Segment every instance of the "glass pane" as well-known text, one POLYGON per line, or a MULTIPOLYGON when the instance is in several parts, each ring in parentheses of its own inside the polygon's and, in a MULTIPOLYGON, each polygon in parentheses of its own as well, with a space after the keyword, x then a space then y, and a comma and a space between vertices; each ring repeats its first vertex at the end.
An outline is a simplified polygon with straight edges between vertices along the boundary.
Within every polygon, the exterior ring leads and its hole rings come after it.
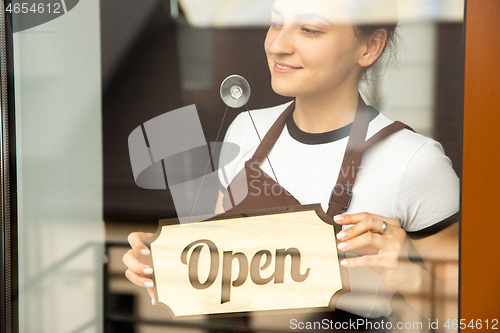
MULTIPOLYGON (((99 10, 99 1, 80 1, 75 7, 70 8, 70 2, 66 1, 66 8, 54 7, 54 2, 39 3, 46 11, 60 11, 61 15, 46 23, 41 22, 25 30, 14 32, 15 114, 16 125, 19 252, 19 332, 96 332, 102 330, 102 275, 104 228, 102 217, 102 165, 99 10)), ((15 28, 35 18, 13 14, 13 24, 15 28)))
MULTIPOLYGON (((126 279, 122 257, 130 249, 126 236, 133 231, 155 232, 160 219, 182 217, 190 212, 213 215, 218 190, 225 187, 217 171, 219 153, 212 143, 223 141, 230 125, 244 111, 275 107, 291 101, 297 94, 281 92, 273 85, 264 47, 274 0, 234 0, 229 1, 165 0, 45 1, 41 2, 46 14, 26 16, 13 13, 16 145, 19 249, 19 331, 24 332, 219 332, 236 326, 257 332, 270 330, 287 331, 302 323, 321 319, 323 314, 302 313, 290 321, 290 316, 271 313, 254 313, 231 317, 174 320, 164 307, 152 306, 149 294, 126 279), (158 145, 163 151, 181 146, 183 151, 161 157, 145 181, 137 176, 134 149, 145 148, 147 162, 153 159, 152 137, 147 135, 159 118, 182 108, 184 115, 193 110, 192 126, 176 126, 178 120, 164 119, 158 131, 166 139, 158 145), (240 74, 250 82, 252 95, 245 107, 227 109, 220 96, 220 85, 227 76, 240 74), (212 197, 202 191, 202 184, 214 190, 212 197), (199 182, 203 172, 212 172, 205 182, 199 182)), ((427 0, 399 1, 399 9, 390 6, 395 0, 374 1, 351 1, 351 20, 361 26, 398 21, 397 39, 383 63, 360 83, 359 90, 365 101, 388 118, 405 122, 419 133, 440 142, 456 173, 461 176, 461 153, 463 66, 463 0, 427 0)), ((456 316, 458 286, 436 279, 425 292, 406 297, 384 285, 378 272, 365 267, 361 274, 351 271, 352 292, 333 316, 339 323, 354 319, 354 314, 366 317, 381 317, 394 323, 416 323, 413 332, 430 332, 427 317, 432 319, 456 316), (373 289, 375 279, 383 287, 373 289)), ((442 252, 424 263, 418 255, 413 257, 414 264, 438 275, 455 272, 457 248, 449 253, 442 252)), ((276 172, 292 179, 313 174, 314 167, 304 170, 294 164, 281 164, 278 156, 276 172)), ((321 182, 308 186, 299 184, 291 193, 298 196, 321 182)), ((239 145, 234 143, 229 154, 231 160, 241 158, 239 145)), ((312 39, 309 28, 294 25, 301 34, 312 39)), ((375 192, 373 202, 384 201, 384 195, 375 192)), ((420 226, 406 228, 408 233, 427 229, 420 226)), ((287 124, 302 129, 292 116, 287 124)), ((280 63, 282 73, 295 68, 280 63)), ((392 210, 383 216, 399 219, 392 210)), ((302 51, 307 58, 320 53, 302 51)), ((326 0, 311 0, 303 3, 326 3, 326 0)), ((335 16, 336 24, 345 24, 341 17, 335 16)), ((327 167, 327 177, 337 178, 327 167)), ((321 201, 329 198, 331 185, 321 201)), ((407 204, 414 209, 418 198, 407 204)), ((281 51, 288 56, 298 50, 281 51)), ((311 75, 312 82, 323 74, 311 75)), ((309 81, 300 84, 304 90, 309 81)))
MULTIPOLYGON (((162 331, 164 326, 172 330, 202 329, 207 325, 235 324, 232 320, 221 321, 172 320, 167 311, 158 306, 152 307, 147 293, 124 279, 121 258, 128 249, 125 236, 132 231, 156 232, 157 220, 181 215, 176 203, 175 185, 168 182, 170 190, 141 188, 135 181, 129 163, 131 156, 123 144, 136 129, 141 135, 148 132, 146 123, 173 110, 195 104, 207 142, 220 141, 229 125, 246 108, 230 109, 224 119, 225 106, 219 95, 220 84, 228 75, 237 74, 244 76, 250 83, 252 95, 247 105, 249 109, 269 108, 290 101, 290 97, 281 96, 273 91, 263 43, 269 26, 271 0, 253 1, 210 1, 182 0, 165 2, 137 3, 133 1, 111 1, 104 4, 101 12, 103 49, 103 79, 106 83, 103 94, 104 159, 104 211, 110 257, 109 274, 109 328, 129 324, 141 332, 162 331), (137 318, 126 317, 133 312, 137 318), (153 27, 147 23, 155 22, 153 27)), ((461 104, 463 71, 462 37, 464 2, 460 1, 430 0, 398 1, 399 10, 387 6, 397 1, 352 1, 355 5, 369 10, 357 12, 359 22, 394 21, 397 11, 399 24, 396 43, 377 72, 361 83, 360 91, 367 103, 375 107, 388 118, 405 122, 418 132, 441 143, 457 174, 461 176, 461 104)), ((429 332, 426 316, 442 316, 441 310, 448 311, 447 316, 456 316, 458 285, 444 284, 448 288, 445 295, 433 291, 423 309, 413 309, 411 301, 386 289, 380 291, 380 299, 387 291, 387 308, 393 321, 423 323, 421 332, 429 332)), ((240 322, 256 330, 291 329, 287 317, 265 314, 252 314, 240 322)), ((440 272, 457 270, 456 248, 450 256, 440 255, 427 269, 440 272)), ((363 308, 370 297, 358 293, 359 298, 353 307, 363 308)), ((201 163, 191 168, 185 163, 182 172, 195 174, 201 163)))

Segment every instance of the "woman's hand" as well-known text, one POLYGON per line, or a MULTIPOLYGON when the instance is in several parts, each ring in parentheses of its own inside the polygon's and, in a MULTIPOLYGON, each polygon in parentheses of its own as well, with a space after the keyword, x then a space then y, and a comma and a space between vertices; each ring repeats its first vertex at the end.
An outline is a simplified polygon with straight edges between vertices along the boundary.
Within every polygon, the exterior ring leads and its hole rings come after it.
POLYGON ((147 245, 147 239, 153 236, 153 233, 134 232, 128 235, 128 241, 132 248, 124 255, 122 259, 124 263, 128 268, 125 273, 125 276, 133 283, 141 287, 145 287, 151 297, 153 305, 155 303, 153 287, 153 270, 150 264, 151 260, 150 256, 151 252, 147 245))
POLYGON ((335 216, 335 222, 341 225, 355 225, 339 233, 336 237, 342 242, 337 246, 340 250, 357 254, 360 257, 348 258, 342 261, 341 264, 346 267, 370 267, 375 271, 381 275, 387 285, 394 290, 401 290, 405 288, 414 288, 414 281, 412 281, 411 269, 413 265, 408 258, 408 252, 406 240, 406 232, 401 228, 398 220, 368 213, 361 213, 357 214, 343 214, 335 216), (384 220, 388 224, 384 232, 384 220))

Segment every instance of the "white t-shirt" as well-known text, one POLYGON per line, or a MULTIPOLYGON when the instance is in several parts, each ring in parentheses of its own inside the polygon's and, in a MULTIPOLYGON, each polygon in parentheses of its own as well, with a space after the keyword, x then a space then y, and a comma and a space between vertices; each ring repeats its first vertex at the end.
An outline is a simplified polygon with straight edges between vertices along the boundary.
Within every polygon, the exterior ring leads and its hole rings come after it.
MULTIPOLYGON (((438 142, 409 130, 404 129, 375 144, 365 152, 353 190, 353 196, 347 214, 367 212, 398 219, 403 229, 416 235, 433 233, 454 222, 448 219, 459 211, 459 180, 451 166, 451 161, 444 154, 442 147, 438 142)), ((333 188, 336 183, 347 143, 350 125, 331 132, 318 134, 305 133, 298 128, 291 117, 268 156, 280 185, 293 195, 302 204, 320 203, 326 212, 333 188)), ((368 268, 353 268, 348 270, 351 292, 343 295, 337 303, 337 308, 366 317, 386 316, 391 313, 389 301, 393 293, 384 283, 380 276, 368 268)), ((248 113, 244 112, 237 117, 228 129, 224 142, 230 142, 239 146, 240 152, 235 160, 228 162, 222 152, 219 174, 222 186, 226 187, 237 173, 244 168, 244 163, 251 158, 260 142, 248 113)), ((250 111, 261 138, 290 103, 274 107, 250 111)), ((393 122, 383 115, 372 109, 367 139, 393 122)), ((269 162, 265 159, 260 165, 262 170, 274 178, 269 162)))

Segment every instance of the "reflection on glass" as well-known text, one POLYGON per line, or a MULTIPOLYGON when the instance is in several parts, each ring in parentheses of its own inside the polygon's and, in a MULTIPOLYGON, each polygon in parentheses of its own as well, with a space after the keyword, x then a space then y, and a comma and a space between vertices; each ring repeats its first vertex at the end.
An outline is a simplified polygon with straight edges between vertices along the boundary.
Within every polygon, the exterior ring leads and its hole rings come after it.
MULTIPOLYGON (((132 106, 127 110, 137 118, 134 127, 165 112, 187 105, 196 104, 208 143, 213 140, 220 124, 224 107, 217 95, 220 82, 231 73, 246 76, 252 86, 252 98, 247 105, 251 109, 269 108, 290 101, 290 97, 283 98, 275 95, 271 90, 286 96, 297 96, 318 83, 318 79, 326 72, 331 74, 325 66, 302 85, 290 86, 278 76, 303 68, 301 61, 318 56, 326 65, 329 60, 326 54, 342 63, 343 57, 336 52, 349 42, 344 39, 336 47, 310 46, 311 54, 304 45, 314 45, 310 40, 296 41, 302 37, 293 35, 289 27, 300 22, 298 31, 305 34, 314 33, 315 23, 294 20, 290 8, 297 4, 297 13, 307 10, 341 26, 352 21, 359 25, 393 22, 397 15, 400 25, 396 42, 380 63, 361 84, 360 90, 367 103, 381 111, 386 117, 403 121, 425 136, 439 138, 451 158, 455 169, 460 169, 460 157, 454 146, 460 132, 451 133, 443 142, 443 133, 457 128, 442 119, 459 119, 460 106, 456 106, 456 98, 460 93, 460 71, 450 73, 449 68, 460 68, 461 54, 446 59, 447 47, 460 49, 460 37, 448 45, 441 43, 448 36, 461 36, 463 1, 398 1, 399 8, 389 7, 396 1, 340 1, 327 3, 323 1, 288 1, 285 7, 282 1, 233 1, 230 6, 224 1, 202 2, 185 0, 179 2, 183 14, 174 23, 175 35, 168 38, 170 50, 161 50, 166 57, 174 49, 179 58, 172 62, 159 61, 154 65, 170 75, 142 78, 140 72, 114 75, 166 87, 177 99, 163 99, 151 84, 144 102, 150 106, 140 114, 132 106), (271 86, 264 50, 265 24, 272 20, 265 48, 269 59, 278 63, 271 66, 271 86), (300 49, 302 57, 289 57, 295 50, 300 49), (161 105, 160 110, 153 110, 156 105, 161 105), (291 35, 283 37, 286 30, 291 35)), ((365 317, 391 316, 393 322, 422 323, 411 328, 417 331, 430 331, 427 318, 455 318, 457 311, 457 281, 446 282, 442 279, 428 279, 430 274, 448 278, 457 272, 457 247, 444 251, 433 244, 431 253, 422 253, 420 244, 425 243, 425 238, 413 241, 418 253, 410 246, 404 260, 406 269, 418 272, 425 280, 417 292, 400 289, 371 268, 351 268, 350 280, 354 287, 352 293, 339 302, 339 309, 365 317), (414 263, 406 262, 408 254, 414 263), (423 271, 414 267, 424 266, 423 271)), ((377 212, 389 218, 400 219, 408 232, 420 231, 453 215, 457 210, 458 183, 446 158, 440 156, 435 170, 446 164, 445 176, 431 181, 436 188, 425 187, 433 175, 404 177, 425 188, 413 187, 399 212, 398 204, 383 212, 378 209, 390 201, 381 189, 386 183, 375 188, 359 184, 358 192, 372 193, 374 199, 363 206, 353 200, 353 210, 377 212), (455 199, 441 205, 420 205, 419 194, 434 195, 452 192, 455 199), (443 189, 443 177, 453 183, 450 191, 439 192, 443 189)), ((317 194, 325 209, 331 189, 322 191, 317 184, 307 181, 313 173, 331 177, 334 185, 337 172, 311 167, 315 172, 302 172, 300 158, 294 163, 286 163, 288 155, 299 154, 298 150, 275 149, 269 156, 280 182, 294 177, 304 181, 284 187, 298 197, 299 201, 308 200, 307 191, 317 194)), ((251 314, 250 326, 265 330, 269 328, 290 328, 290 317, 251 314)), ((239 142, 254 133, 250 121, 241 115, 225 140, 234 143, 251 155, 239 142)), ((112 212, 117 218, 108 220, 110 237, 147 229, 138 224, 121 227, 119 208, 112 212)), ((136 55, 134 65, 146 70, 151 64, 146 64, 148 50, 156 50, 157 44, 143 45, 142 55, 136 55)), ((147 317, 169 321, 159 309, 150 307, 144 292, 140 307, 148 312, 147 317)), ((383 176, 393 160, 381 159, 378 164, 375 157, 367 155, 367 160, 377 166, 375 175, 383 176)), ((441 153, 439 144, 431 143, 420 151, 422 161, 441 153)), ((114 107, 121 104, 109 97, 109 109, 104 108, 104 128, 114 107)), ((111 287, 112 291, 136 292, 133 286, 114 283, 111 287)), ((306 155, 310 148, 304 150, 305 160, 316 166, 325 162, 317 159, 315 154, 306 155)), ((110 90, 124 94, 129 88, 116 81, 110 90)), ((176 214, 171 210, 159 208, 157 217, 170 217, 176 214)), ((226 187, 242 165, 235 165, 227 180, 222 181, 226 187)), ((308 315, 296 316, 297 323, 319 318, 308 315)), ((408 164, 412 171, 418 171, 423 166, 409 159, 408 164)), ((257 125, 265 133, 270 125, 257 118, 257 125)), ((450 234, 452 244, 457 241, 456 234, 445 228, 450 234)), ((267 174, 273 174, 265 161, 262 167, 267 174)), ((309 125, 296 117, 298 128, 309 125)), ((155 231, 154 219, 150 220, 149 231, 155 231)), ((308 131, 325 132, 324 128, 319 126, 308 131)), ((167 200, 159 195, 155 201, 164 204, 167 200)), ((140 219, 141 215, 129 208, 128 212, 140 219)), ((136 211, 146 207, 136 202, 136 211)), ((278 107, 268 113, 284 111, 278 107)), ((298 98, 297 104, 305 103, 305 99, 298 98)), ((321 85, 326 86, 331 81, 325 80, 321 85)), ((232 122, 226 118, 225 128, 232 122)), ((118 176, 114 175, 115 184, 119 182, 118 176)), ((370 177, 369 170, 362 177, 370 177)), ((116 267, 116 273, 124 271, 116 267)))

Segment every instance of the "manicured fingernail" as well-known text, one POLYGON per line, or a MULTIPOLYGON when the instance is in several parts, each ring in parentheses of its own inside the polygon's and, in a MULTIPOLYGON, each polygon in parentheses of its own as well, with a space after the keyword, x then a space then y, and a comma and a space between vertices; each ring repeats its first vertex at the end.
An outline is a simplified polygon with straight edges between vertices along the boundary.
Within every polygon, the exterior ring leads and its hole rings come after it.
POLYGON ((339 263, 343 266, 347 266, 348 265, 348 261, 347 260, 343 260, 339 263))
POLYGON ((337 234, 337 238, 340 240, 346 237, 347 235, 347 233, 343 231, 337 234))
POLYGON ((334 220, 335 222, 339 222, 344 220, 344 217, 341 215, 336 215, 335 217, 334 215, 334 220))
POLYGON ((338 245, 338 249, 342 250, 342 249, 346 248, 347 244, 348 243, 343 242, 339 244, 338 245))
POLYGON ((146 274, 153 274, 153 269, 151 268, 145 268, 144 270, 143 268, 143 273, 146 274))
POLYGON ((156 302, 154 298, 152 298, 151 302, 153 306, 157 303, 156 302))
POLYGON ((148 249, 141 249, 141 253, 144 255, 150 255, 151 253, 152 252, 148 249))
POLYGON ((146 281, 145 283, 144 281, 144 286, 147 287, 152 288, 154 285, 155 284, 151 281, 146 281))

